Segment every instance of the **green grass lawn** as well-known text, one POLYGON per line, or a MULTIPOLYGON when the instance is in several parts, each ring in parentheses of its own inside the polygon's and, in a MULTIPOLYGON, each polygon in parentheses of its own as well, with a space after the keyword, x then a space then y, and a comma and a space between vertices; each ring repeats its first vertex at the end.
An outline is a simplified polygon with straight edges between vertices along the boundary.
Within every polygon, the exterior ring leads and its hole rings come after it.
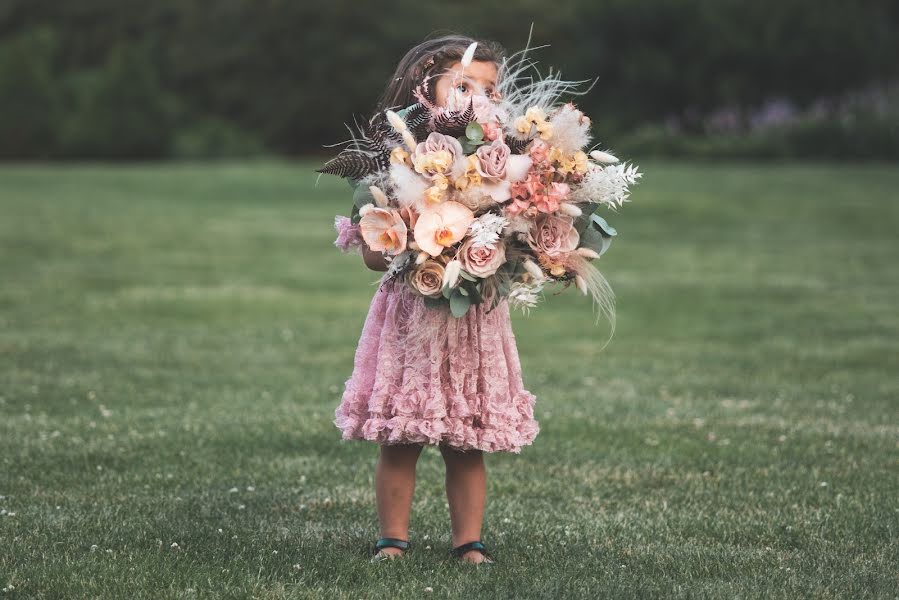
POLYGON ((334 214, 349 214, 349 186, 326 176, 316 186, 311 162, 125 166, 2 166, 0 174, 0 421, 0 598, 404 598, 795 597, 895 598, 899 587, 899 233, 899 168, 879 166, 646 163, 644 180, 620 213, 601 212, 620 234, 599 264, 618 296, 618 329, 601 352, 609 328, 592 324, 591 304, 572 288, 513 318, 526 384, 536 395, 541 434, 519 454, 488 454, 488 499, 483 538, 500 561, 491 568, 452 563, 442 457, 430 446, 420 459, 408 560, 372 565, 366 561, 378 533, 373 484, 376 444, 342 440, 332 421, 378 275, 332 246, 334 214))

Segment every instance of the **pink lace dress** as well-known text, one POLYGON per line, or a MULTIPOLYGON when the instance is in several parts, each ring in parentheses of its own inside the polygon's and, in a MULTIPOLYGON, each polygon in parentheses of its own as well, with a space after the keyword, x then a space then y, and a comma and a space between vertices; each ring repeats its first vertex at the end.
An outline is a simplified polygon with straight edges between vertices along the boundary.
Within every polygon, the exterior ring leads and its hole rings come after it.
MULTIPOLYGON (((341 401, 336 409, 334 423, 342 432, 343 439, 369 440, 384 444, 409 443, 434 444, 443 443, 461 450, 502 451, 520 453, 522 446, 531 444, 540 429, 534 417, 535 396, 525 389, 507 301, 503 301, 488 313, 485 306, 473 305, 462 318, 454 318, 449 313, 424 306, 424 299, 395 278, 382 284, 372 299, 355 354, 352 374, 346 381, 341 401)), ((357 225, 352 225, 346 217, 337 217, 335 226, 339 234, 335 244, 345 252, 361 245, 357 225)))

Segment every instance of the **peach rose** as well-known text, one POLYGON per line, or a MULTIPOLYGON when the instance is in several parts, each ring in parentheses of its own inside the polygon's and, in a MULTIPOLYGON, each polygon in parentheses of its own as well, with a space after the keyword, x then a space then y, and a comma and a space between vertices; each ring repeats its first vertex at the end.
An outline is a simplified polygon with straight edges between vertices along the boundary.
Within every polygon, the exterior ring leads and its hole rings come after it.
POLYGON ((390 255, 396 255, 404 251, 407 245, 408 229, 400 214, 394 209, 373 207, 364 214, 359 223, 362 237, 371 250, 385 252, 390 255))
POLYGON ((437 256, 441 254, 444 248, 453 245, 463 238, 469 226, 475 217, 471 209, 458 202, 452 201, 445 201, 426 210, 418 217, 414 229, 414 238, 421 250, 433 256, 437 256))
POLYGON ((407 272, 407 281, 410 286, 421 294, 428 297, 438 297, 442 295, 443 280, 445 268, 441 263, 433 260, 426 260, 425 262, 413 268, 407 272))
POLYGON ((463 269, 467 272, 476 277, 485 278, 496 273, 498 269, 505 261, 505 245, 501 242, 495 242, 492 248, 486 245, 478 247, 473 245, 474 240, 470 238, 463 243, 459 250, 458 257, 463 269))
POLYGON ((540 213, 542 214, 536 218, 529 231, 527 241, 530 247, 537 252, 552 256, 564 255, 573 251, 577 248, 579 241, 579 235, 574 226, 574 221, 571 217, 540 213))

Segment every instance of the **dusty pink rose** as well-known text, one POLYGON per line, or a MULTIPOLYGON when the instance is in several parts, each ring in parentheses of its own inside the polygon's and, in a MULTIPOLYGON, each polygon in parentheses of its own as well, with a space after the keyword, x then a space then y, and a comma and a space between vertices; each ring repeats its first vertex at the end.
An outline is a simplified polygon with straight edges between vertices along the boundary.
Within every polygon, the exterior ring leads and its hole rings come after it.
POLYGON ((508 145, 501 139, 497 139, 488 145, 482 145, 476 150, 477 162, 476 169, 483 179, 497 181, 506 177, 506 164, 511 151, 508 145))
POLYGON ((552 257, 567 254, 575 250, 579 242, 579 235, 574 226, 574 221, 571 217, 549 214, 542 214, 536 218, 529 231, 527 241, 530 247, 536 251, 552 257))
POLYGON ((424 296, 433 297, 439 297, 442 293, 443 282, 445 267, 440 263, 433 260, 427 260, 420 265, 414 267, 407 272, 408 282, 410 286, 424 296))
POLYGON ((484 246, 476 247, 473 243, 473 239, 469 238, 462 245, 459 250, 458 257, 463 269, 467 272, 476 277, 485 278, 496 273, 498 269, 505 261, 505 245, 501 242, 495 242, 492 249, 490 246, 484 246))
POLYGON ((408 229, 400 214, 393 208, 371 208, 360 220, 359 225, 362 237, 371 250, 385 252, 390 255, 396 255, 404 251, 407 245, 408 229))

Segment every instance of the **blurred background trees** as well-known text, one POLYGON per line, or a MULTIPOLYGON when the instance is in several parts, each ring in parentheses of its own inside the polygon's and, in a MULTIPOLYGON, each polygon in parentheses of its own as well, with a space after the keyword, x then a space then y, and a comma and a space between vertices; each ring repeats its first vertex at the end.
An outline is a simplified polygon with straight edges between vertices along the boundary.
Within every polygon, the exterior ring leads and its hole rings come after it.
POLYGON ((543 68, 555 67, 572 80, 599 78, 591 93, 575 101, 594 118, 596 136, 608 148, 649 155, 720 157, 808 157, 899 158, 899 4, 891 0, 865 0, 849 3, 832 0, 681 0, 581 0, 566 2, 487 0, 435 3, 407 0, 386 3, 280 0, 156 0, 147 3, 134 0, 0 0, 0 157, 7 159, 87 158, 92 159, 241 156, 268 153, 294 155, 328 153, 321 146, 347 137, 343 124, 367 116, 397 61, 407 49, 434 31, 451 30, 499 40, 510 52, 524 47, 531 22, 535 23, 533 45, 551 44, 533 53, 543 68))

